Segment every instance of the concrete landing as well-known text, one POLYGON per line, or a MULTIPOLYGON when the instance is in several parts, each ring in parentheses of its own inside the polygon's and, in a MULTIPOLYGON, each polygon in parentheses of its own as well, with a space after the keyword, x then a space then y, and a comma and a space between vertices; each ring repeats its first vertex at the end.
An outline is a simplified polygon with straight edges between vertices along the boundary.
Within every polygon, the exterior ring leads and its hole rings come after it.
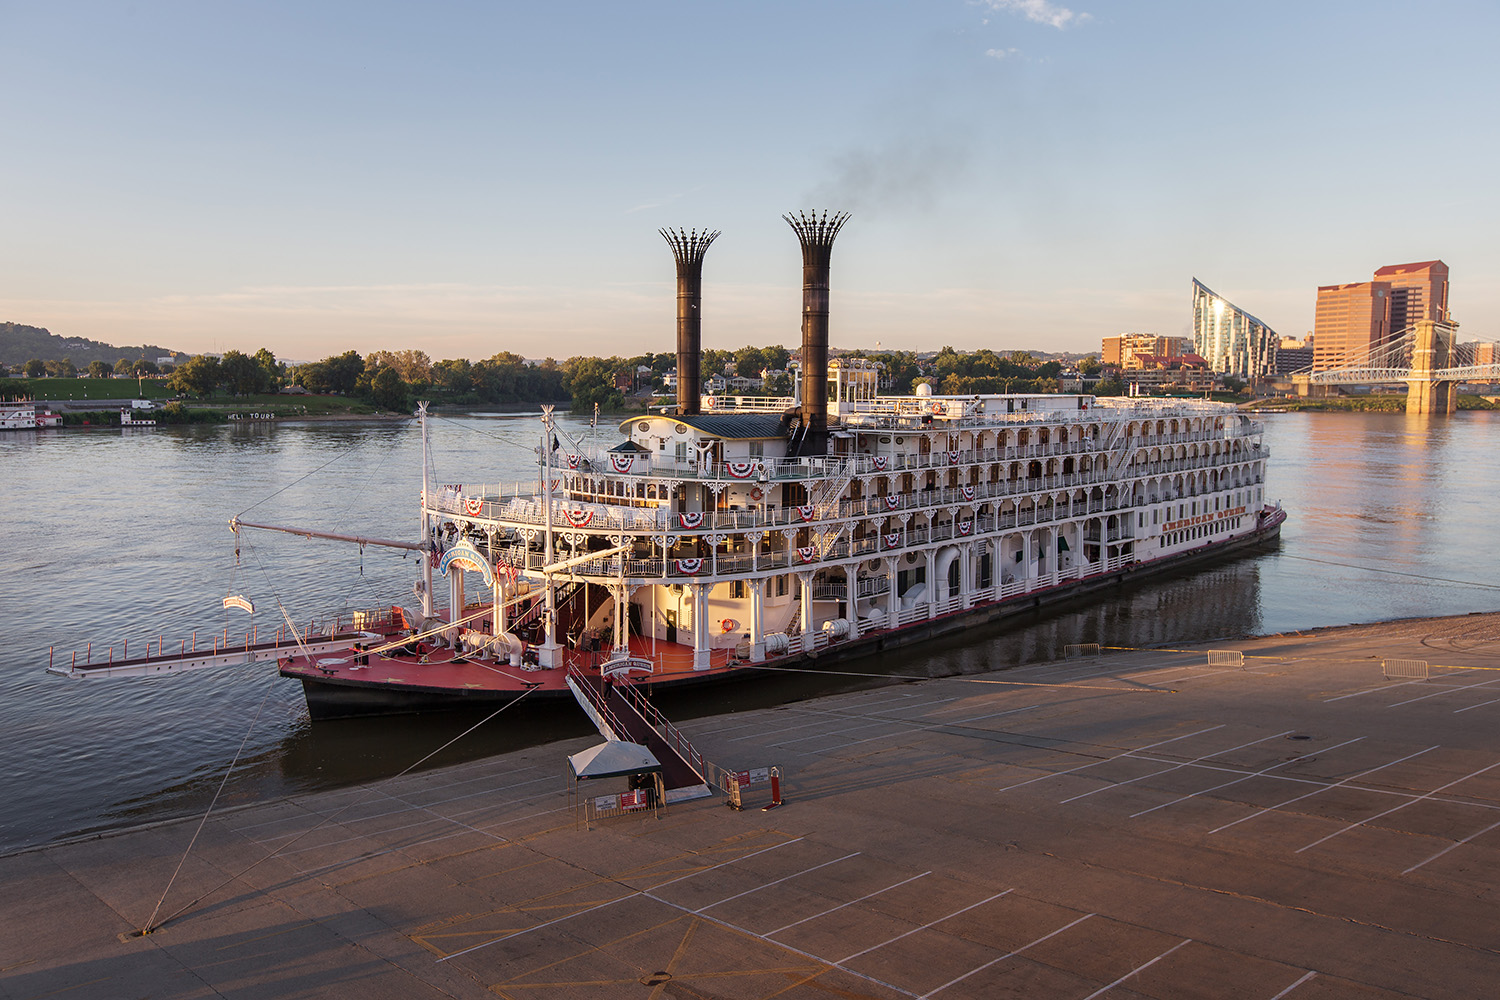
POLYGON ((781 766, 787 805, 772 812, 726 810, 721 797, 672 806, 659 821, 630 815, 578 830, 567 808, 565 757, 592 737, 384 783, 255 806, 212 818, 162 910, 169 913, 277 849, 281 851, 146 938, 124 936, 147 919, 197 823, 193 820, 0 858, 0 993, 9 998, 418 997, 848 997, 1245 998, 1249 1000, 1493 996, 1500 973, 1500 615, 1363 627, 1219 645, 1246 653, 1245 667, 1208 667, 1203 651, 1134 651, 975 676, 903 684, 684 725, 707 757, 727 767, 781 766), (1429 660, 1429 681, 1383 679, 1380 657, 1429 660))

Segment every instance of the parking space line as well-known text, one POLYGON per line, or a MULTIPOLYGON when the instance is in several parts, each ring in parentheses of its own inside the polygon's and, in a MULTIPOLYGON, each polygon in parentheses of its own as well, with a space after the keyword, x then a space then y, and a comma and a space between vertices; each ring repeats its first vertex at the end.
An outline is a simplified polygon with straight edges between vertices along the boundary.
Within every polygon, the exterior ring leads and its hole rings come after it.
POLYGON ((842 857, 819 864, 768 883, 763 884, 689 912, 696 914, 702 914, 707 910, 742 897, 782 883, 820 869, 857 856, 862 852, 853 852, 842 857))
POLYGON ((1015 890, 1011 888, 986 898, 952 913, 910 930, 904 933, 845 957, 834 964, 842 967, 845 963, 903 939, 911 935, 930 928, 1008 894, 1015 890))
POLYGON ((824 916, 912 882, 931 874, 930 870, 858 898, 793 922, 765 933, 766 938, 811 920, 824 916))
POLYGON ((1454 843, 1422 861, 1404 870, 1402 874, 1408 874, 1417 869, 1482 835, 1500 827, 1500 821, 1497 822, 1465 838, 1454 843))
POLYGON ((1123 758, 1198 735, 1226 727, 1223 724, 1209 727, 1177 737, 1125 751, 1117 755, 1085 764, 1059 772, 1050 772, 1028 780, 996 789, 996 792, 1003 792, 1039 781, 1068 774, 1123 758))
POLYGON ((1456 779, 1429 792, 1408 800, 1382 812, 1350 824, 1343 828, 1298 849, 1295 853, 1300 853, 1361 825, 1381 818, 1413 804, 1429 799, 1437 794, 1462 782, 1500 766, 1500 761, 1456 779))
POLYGON ((1398 707, 1445 694, 1458 692, 1477 688, 1491 686, 1500 682, 1500 678, 1464 685, 1452 686, 1443 685, 1440 689, 1421 696, 1387 706, 1387 708, 1398 707))
POLYGON ((1492 700, 1454 710, 1453 714, 1457 714, 1463 712, 1476 708, 1482 707, 1500 702, 1500 699, 1492 699, 1492 700))
POLYGON ((1269 1000, 1281 1000, 1288 995, 1299 986, 1313 978, 1318 974, 1314 971, 1308 971, 1302 976, 1290 985, 1269 1000))
POLYGON ((1084 1000, 1093 1000, 1158 962, 1192 941, 1189 937, 1161 954, 1126 974, 1108 985, 1084 998, 1084 1000))
POLYGON ((1273 806, 1261 809, 1256 812, 1221 826, 1207 833, 1213 834, 1266 813, 1278 810, 1286 806, 1321 793, 1332 788, 1340 787, 1350 782, 1411 759, 1439 748, 1441 745, 1435 745, 1405 757, 1386 763, 1333 783, 1327 786, 1284 801, 1273 806))
POLYGON ((1061 800, 1061 805, 1113 788, 1117 788, 1150 777, 1155 777, 1198 764, 1210 758, 1230 753, 1274 739, 1288 735, 1295 730, 1289 730, 1224 750, 1203 755, 1194 760, 1185 762, 1148 774, 1100 786, 1101 787, 1061 800))
MULTIPOLYGON (((1282 767, 1326 753, 1365 739, 1365 737, 1358 737, 1325 749, 1302 755, 1286 761, 1282 761, 1256 772, 1245 773, 1243 776, 1217 786, 1191 793, 1131 815, 1129 818, 1136 818, 1151 812, 1168 807, 1198 796, 1211 793, 1268 773, 1282 767)), ((1302 781, 1309 779, 1291 779, 1302 781)))
POLYGON ((682 906, 658 899, 653 892, 671 884, 747 860, 768 852, 803 841, 806 837, 798 837, 710 866, 693 871, 655 886, 650 890, 636 890, 611 900, 520 930, 513 932, 444 956, 435 961, 439 963, 518 937, 585 915, 629 899, 645 896, 675 907, 680 910, 686 910, 682 906))
POLYGON ((1000 957, 985 963, 923 995, 919 1000, 925 1000, 972 976, 1008 959, 1016 956, 1036 945, 1044 942, 1098 914, 1090 913, 1071 922, 1000 957))

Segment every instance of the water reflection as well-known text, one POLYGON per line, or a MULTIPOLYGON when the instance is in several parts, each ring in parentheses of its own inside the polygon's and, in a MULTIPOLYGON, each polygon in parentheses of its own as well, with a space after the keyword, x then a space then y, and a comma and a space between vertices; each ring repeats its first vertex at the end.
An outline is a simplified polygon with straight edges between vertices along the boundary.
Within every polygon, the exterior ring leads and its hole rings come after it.
MULTIPOLYGON (((281 607, 297 621, 326 610, 406 600, 416 567, 400 555, 278 535, 246 536, 237 570, 227 517, 252 507, 252 519, 399 538, 414 535, 421 432, 413 422, 323 423, 289 421, 245 427, 162 427, 142 436, 102 430, 0 436, 0 546, 9 572, 0 575, 0 605, 10 628, 0 654, 0 802, 0 851, 136 819, 195 812, 206 805, 258 709, 262 712, 227 795, 237 802, 369 779, 399 770, 476 721, 473 717, 308 724, 299 686, 261 667, 122 683, 72 683, 43 674, 50 646, 66 652, 93 638, 100 656, 111 643, 281 625, 281 607), (254 619, 225 612, 220 602, 231 586, 252 596, 261 610, 254 619)), ((1057 657, 1065 644, 1160 645, 1378 619, 1494 609, 1500 583, 1487 557, 1500 541, 1493 505, 1500 413, 1462 413, 1451 419, 1329 413, 1268 416, 1266 435, 1273 457, 1266 493, 1291 509, 1280 549, 1193 574, 1165 577, 914 648, 837 665, 838 670, 902 676, 968 674, 1057 657)), ((535 482, 536 420, 500 415, 431 421, 435 482, 535 482)), ((665 711, 686 717, 770 704, 888 680, 794 674, 667 698, 665 711)), ((439 759, 469 759, 587 731, 580 713, 565 706, 499 718, 439 759)), ((589 421, 564 417, 564 428, 586 438, 589 421)), ((604 426, 596 440, 613 439, 614 427, 604 426)))

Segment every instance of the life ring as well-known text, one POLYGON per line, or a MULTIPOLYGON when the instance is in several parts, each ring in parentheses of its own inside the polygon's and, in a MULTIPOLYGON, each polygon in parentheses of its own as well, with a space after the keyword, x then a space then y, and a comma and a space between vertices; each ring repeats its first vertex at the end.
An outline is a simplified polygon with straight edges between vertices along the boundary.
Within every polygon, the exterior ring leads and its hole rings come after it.
POLYGON ((930 409, 932 414, 940 414, 946 411, 943 404, 939 403, 932 403, 930 409))
POLYGON ((721 628, 724 633, 734 632, 738 627, 738 623, 733 619, 725 618, 721 623, 721 628))
POLYGON ((764 491, 758 487, 754 487, 749 494, 751 500, 757 502, 763 499, 764 495, 764 491))

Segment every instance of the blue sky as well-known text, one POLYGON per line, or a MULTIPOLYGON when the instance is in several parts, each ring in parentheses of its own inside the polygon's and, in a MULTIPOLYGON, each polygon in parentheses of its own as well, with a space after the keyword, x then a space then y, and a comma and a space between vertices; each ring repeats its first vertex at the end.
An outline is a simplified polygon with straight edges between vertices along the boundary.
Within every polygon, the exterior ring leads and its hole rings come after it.
POLYGON ((1317 285, 1367 279, 1379 265, 1442 257, 1452 269, 1451 305, 1463 339, 1500 339, 1496 110, 1500 8, 1492 2, 1162 2, 1009 0, 561 3, 0 3, 0 318, 122 344, 149 341, 192 351, 269 348, 284 359, 417 346, 436 359, 512 351, 532 357, 673 350, 673 265, 659 227, 720 228, 704 269, 704 339, 711 348, 798 341, 801 258, 783 212, 825 208, 852 212, 834 252, 832 342, 841 347, 1097 350, 1101 337, 1126 331, 1187 332, 1193 276, 1290 337, 1311 329, 1317 285))

